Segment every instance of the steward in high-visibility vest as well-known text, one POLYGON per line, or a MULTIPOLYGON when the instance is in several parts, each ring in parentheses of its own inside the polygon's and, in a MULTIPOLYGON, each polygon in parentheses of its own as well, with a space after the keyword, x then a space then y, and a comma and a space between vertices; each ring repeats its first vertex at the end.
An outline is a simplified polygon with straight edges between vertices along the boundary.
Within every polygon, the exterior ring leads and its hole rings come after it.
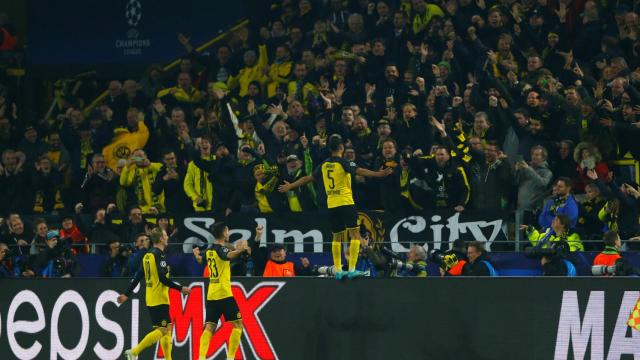
MULTIPOLYGON (((605 246, 604 250, 596 256, 593 262, 593 266, 614 266, 622 257, 619 252, 619 248, 621 247, 621 241, 619 236, 617 232, 613 231, 609 231, 604 234, 604 240, 605 246)), ((611 275, 606 273, 601 276, 609 276, 611 275)))
MULTIPOLYGON (((264 271, 262 275, 264 277, 292 277, 296 276, 296 267, 293 262, 286 260, 286 251, 283 245, 276 244, 271 247, 268 261, 266 261, 264 271)), ((299 268, 299 270, 303 270, 303 268, 299 268)))

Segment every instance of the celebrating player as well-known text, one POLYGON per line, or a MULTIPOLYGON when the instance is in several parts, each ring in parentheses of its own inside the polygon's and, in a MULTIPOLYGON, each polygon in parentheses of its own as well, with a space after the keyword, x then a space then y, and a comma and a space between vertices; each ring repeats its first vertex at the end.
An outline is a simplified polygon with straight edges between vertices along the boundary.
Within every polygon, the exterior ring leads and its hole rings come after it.
POLYGON ((378 171, 373 171, 359 167, 353 162, 349 162, 343 158, 344 148, 343 140, 340 135, 332 134, 328 141, 328 147, 331 152, 331 156, 315 169, 313 175, 303 177, 292 183, 286 182, 278 188, 280 192, 286 192, 304 185, 317 178, 322 181, 327 198, 328 215, 332 233, 332 253, 337 280, 346 277, 352 278, 362 276, 363 272, 355 270, 359 252, 361 238, 357 221, 357 213, 352 193, 352 178, 356 175, 367 177, 383 177, 391 174, 393 169, 389 168, 378 171), (348 235, 351 239, 349 247, 348 272, 342 271, 342 242, 346 242, 348 235))
MULTIPOLYGON (((229 338, 229 346, 227 359, 234 359, 239 346, 243 327, 241 314, 232 293, 230 279, 231 275, 230 260, 235 259, 243 253, 249 251, 249 247, 246 241, 236 243, 235 249, 229 242, 229 228, 222 222, 216 222, 212 227, 211 232, 215 239, 214 243, 206 252, 206 265, 209 275, 209 281, 206 305, 206 325, 200 339, 199 360, 206 359, 209 343, 221 314, 225 320, 233 323, 233 329, 229 338)), ((256 239, 259 239, 262 233, 262 229, 260 225, 256 230, 256 239)))
POLYGON ((125 303, 144 275, 146 286, 146 304, 149 311, 153 329, 135 348, 125 351, 126 360, 135 360, 142 351, 159 341, 166 359, 171 360, 172 334, 172 326, 169 311, 169 287, 179 290, 184 294, 189 294, 190 289, 168 279, 170 270, 167 264, 166 257, 164 250, 168 245, 168 236, 165 231, 159 228, 154 228, 151 233, 150 238, 153 244, 153 248, 143 256, 141 266, 127 290, 117 298, 119 304, 125 303))

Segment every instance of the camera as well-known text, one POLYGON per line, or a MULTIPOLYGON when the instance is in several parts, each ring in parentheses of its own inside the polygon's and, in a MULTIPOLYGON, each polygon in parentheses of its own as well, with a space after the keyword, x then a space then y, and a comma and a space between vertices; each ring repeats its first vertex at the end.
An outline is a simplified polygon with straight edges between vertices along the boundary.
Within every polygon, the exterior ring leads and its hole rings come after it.
POLYGON ((418 264, 410 264, 404 261, 404 256, 401 255, 386 247, 382 247, 382 253, 391 259, 387 261, 386 266, 389 270, 394 270, 400 272, 410 272, 415 270, 419 272, 426 271, 426 267, 418 264))
POLYGON ((418 264, 411 264, 401 261, 397 259, 392 259, 387 263, 387 267, 391 270, 395 270, 399 272, 409 272, 414 271, 414 269, 419 272, 426 271, 426 267, 423 266, 418 264))
POLYGON ((596 265, 592 266, 591 271, 592 271, 592 275, 597 276, 607 276, 616 275, 617 273, 618 263, 615 265, 608 266, 604 265, 596 265))
POLYGON ((460 259, 458 257, 455 252, 451 251, 445 251, 434 249, 429 252, 429 260, 438 265, 442 269, 446 271, 450 269, 458 263, 460 259))
POLYGON ((558 241, 556 242, 551 242, 549 248, 531 247, 525 248, 525 256, 529 258, 534 258, 551 257, 558 256, 562 258, 566 258, 570 252, 570 247, 567 241, 558 241))
POLYGON ((120 254, 127 253, 132 253, 133 251, 134 250, 132 245, 128 244, 121 244, 119 248, 119 252, 120 254))
POLYGON ((61 256, 52 259, 52 273, 48 277, 60 277, 68 274, 72 274, 76 265, 75 260, 61 256))
POLYGON ((65 270, 68 266, 68 263, 66 259, 62 257, 58 257, 53 260, 53 267, 56 273, 61 275, 64 274, 65 270))
POLYGON ((640 269, 637 268, 631 265, 629 262, 622 258, 616 260, 615 264, 610 266, 602 265, 595 265, 591 267, 592 275, 597 276, 626 276, 633 275, 637 276, 640 275, 640 269))

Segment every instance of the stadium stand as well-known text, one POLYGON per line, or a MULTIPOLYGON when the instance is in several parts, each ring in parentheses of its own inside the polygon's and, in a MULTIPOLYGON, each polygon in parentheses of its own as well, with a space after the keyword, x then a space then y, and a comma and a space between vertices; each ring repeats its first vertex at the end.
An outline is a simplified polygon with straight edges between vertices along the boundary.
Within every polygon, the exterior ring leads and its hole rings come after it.
MULTIPOLYGON (((295 231, 295 224, 323 223, 324 193, 316 183, 280 194, 278 186, 310 174, 328 156, 327 139, 334 132, 346 140, 345 159, 369 170, 392 168, 392 175, 378 179, 355 177, 352 185, 363 233, 374 231, 379 220, 385 235, 370 234, 371 248, 363 247, 363 267, 385 276, 404 272, 388 269, 393 256, 381 252, 391 242, 388 236, 399 220, 421 213, 425 230, 444 218, 467 222, 500 220, 501 241, 494 241, 489 250, 555 249, 556 243, 568 242, 577 271, 589 274, 592 255, 579 252, 603 250, 603 234, 611 229, 621 235, 625 250, 637 250, 640 239, 638 169, 640 122, 640 27, 638 2, 578 0, 500 1, 494 0, 262 1, 258 9, 247 9, 247 20, 201 47, 181 33, 174 41, 184 49, 168 67, 151 63, 140 77, 101 76, 91 72, 53 82, 46 97, 52 101, 38 114, 24 95, 32 90, 21 81, 30 68, 24 62, 22 37, 8 15, 0 14, 0 200, 0 246, 3 250, 0 277, 95 275, 118 276, 129 275, 135 253, 146 250, 141 235, 160 225, 172 236, 170 250, 181 263, 179 275, 201 274, 190 251, 193 244, 202 245, 204 237, 194 243, 186 218, 244 219, 267 220, 296 219, 284 227, 295 231)), ((518 253, 507 259, 496 253, 496 261, 519 274, 539 274, 539 263, 518 253)), ((446 239, 424 234, 419 238, 402 237, 401 242, 427 244, 426 248, 453 251, 446 239)), ((234 274, 262 275, 251 258, 234 269, 234 274)), ((313 272, 329 261, 322 243, 316 257, 310 257, 313 272)), ((289 253, 306 252, 315 244, 286 243, 289 253)), ((478 234, 463 230, 467 240, 478 240, 478 234)), ((413 253, 410 262, 424 260, 413 253)), ((427 273, 438 274, 436 264, 427 273)))

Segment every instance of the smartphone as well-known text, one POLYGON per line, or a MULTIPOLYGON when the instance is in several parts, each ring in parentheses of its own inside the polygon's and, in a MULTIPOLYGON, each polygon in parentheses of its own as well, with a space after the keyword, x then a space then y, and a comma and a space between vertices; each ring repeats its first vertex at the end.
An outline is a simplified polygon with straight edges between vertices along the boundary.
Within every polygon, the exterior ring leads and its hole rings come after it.
POLYGON ((516 158, 516 162, 524 162, 524 157, 522 155, 518 155, 516 158))

